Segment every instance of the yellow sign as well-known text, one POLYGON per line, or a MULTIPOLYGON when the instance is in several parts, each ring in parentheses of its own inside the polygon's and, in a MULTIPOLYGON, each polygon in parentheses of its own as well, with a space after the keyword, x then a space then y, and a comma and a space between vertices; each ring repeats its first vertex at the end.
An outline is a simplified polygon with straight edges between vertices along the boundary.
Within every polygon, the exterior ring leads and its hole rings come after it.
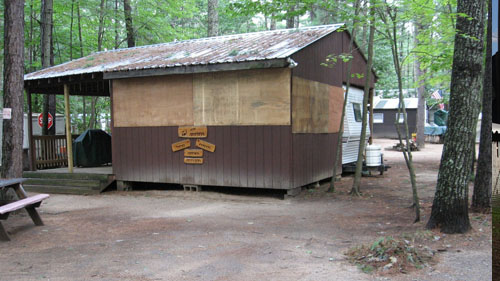
POLYGON ((216 147, 215 145, 202 140, 198 140, 200 139, 196 140, 196 146, 200 148, 210 152, 214 152, 216 147))
POLYGON ((203 138, 207 137, 207 127, 179 127, 178 130, 178 136, 184 138, 203 138))
POLYGON ((199 149, 187 149, 185 150, 184 151, 184 156, 187 157, 203 157, 203 150, 199 149))
POLYGON ((184 163, 189 164, 203 164, 203 158, 184 158, 184 163))
POLYGON ((190 140, 184 140, 172 144, 172 151, 174 152, 187 148, 191 147, 189 146, 191 145, 190 140))

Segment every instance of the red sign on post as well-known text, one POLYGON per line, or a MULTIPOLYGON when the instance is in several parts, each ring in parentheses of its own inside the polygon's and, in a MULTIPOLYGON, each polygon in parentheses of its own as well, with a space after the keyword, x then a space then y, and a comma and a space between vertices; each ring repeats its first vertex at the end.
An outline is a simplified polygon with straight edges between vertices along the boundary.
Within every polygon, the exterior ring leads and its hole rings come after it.
MULTIPOLYGON (((48 114, 48 129, 50 129, 53 125, 53 117, 49 112, 48 114)), ((41 113, 40 115, 39 113, 38 120, 38 124, 42 129, 43 127, 43 113, 41 113)))

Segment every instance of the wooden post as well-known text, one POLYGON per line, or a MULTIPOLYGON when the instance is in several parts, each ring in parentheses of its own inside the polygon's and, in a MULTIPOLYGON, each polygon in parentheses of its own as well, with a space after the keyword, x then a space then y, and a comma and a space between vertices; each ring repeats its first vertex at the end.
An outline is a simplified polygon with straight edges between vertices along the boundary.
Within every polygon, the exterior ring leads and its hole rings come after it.
POLYGON ((65 108, 66 132, 67 150, 66 148, 68 159, 68 169, 71 174, 73 171, 73 162, 72 143, 71 124, 70 116, 69 99, 69 85, 65 84, 64 87, 64 96, 65 108))
POLYGON ((369 101, 370 105, 369 118, 369 125, 370 131, 369 144, 372 145, 373 143, 373 120, 374 102, 374 90, 372 87, 369 91, 369 101))
POLYGON ((29 90, 25 93, 27 94, 28 112, 28 116, 27 120, 28 124, 28 129, 29 145, 28 143, 29 149, 29 168, 32 172, 36 170, 35 157, 36 153, 34 145, 33 135, 32 116, 32 99, 31 94, 32 94, 29 90))

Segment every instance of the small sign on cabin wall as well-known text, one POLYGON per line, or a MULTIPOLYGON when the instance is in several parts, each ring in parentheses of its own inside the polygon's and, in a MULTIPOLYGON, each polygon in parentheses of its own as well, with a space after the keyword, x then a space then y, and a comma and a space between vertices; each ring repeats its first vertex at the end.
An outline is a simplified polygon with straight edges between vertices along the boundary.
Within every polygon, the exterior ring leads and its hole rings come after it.
POLYGON ((189 164, 203 164, 203 158, 184 158, 184 163, 189 164))
POLYGON ((184 164, 191 164, 200 165, 204 163, 203 155, 204 155, 203 150, 211 152, 214 152, 216 147, 214 144, 201 140, 200 138, 207 138, 207 127, 178 127, 178 136, 182 138, 197 138, 195 144, 199 149, 190 149, 191 141, 187 139, 173 143, 171 146, 173 153, 184 149, 184 164))
POLYGON ((210 152, 214 152, 216 147, 215 145, 202 140, 198 140, 200 139, 196 140, 196 146, 200 148, 210 152))
POLYGON ((203 150, 201 149, 187 149, 185 150, 184 151, 184 156, 187 157, 203 157, 203 150))
POLYGON ((178 136, 184 138, 206 138, 207 136, 207 127, 179 127, 178 130, 178 136))
POLYGON ((184 140, 172 144, 172 151, 174 152, 187 148, 189 148, 191 144, 190 140, 184 140))

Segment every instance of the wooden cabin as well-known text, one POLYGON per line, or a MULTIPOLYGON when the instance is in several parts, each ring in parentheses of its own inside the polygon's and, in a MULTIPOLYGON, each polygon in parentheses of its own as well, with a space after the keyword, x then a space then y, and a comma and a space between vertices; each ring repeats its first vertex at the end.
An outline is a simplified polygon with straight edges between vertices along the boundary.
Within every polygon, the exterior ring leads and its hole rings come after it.
MULTIPOLYGON (((399 100, 398 98, 394 98, 390 99, 380 99, 376 100, 373 112, 373 131, 372 133, 375 138, 389 138, 398 139, 398 133, 395 125, 398 116, 399 100)), ((407 120, 410 137, 412 133, 416 133, 417 125, 417 120, 418 98, 404 98, 407 120)), ((405 136, 405 131, 403 122, 404 118, 402 111, 400 112, 398 121, 403 139, 405 136)))
MULTIPOLYGON (((346 81, 347 64, 340 59, 331 67, 322 66, 327 56, 348 53, 350 34, 342 30, 342 24, 259 32, 206 38, 101 52, 63 64, 25 75, 25 87, 28 94, 63 94, 65 86, 69 95, 92 95, 111 97, 113 172, 120 186, 136 182, 171 183, 184 185, 282 189, 292 193, 302 186, 331 177, 344 95, 342 86, 346 81)), ((352 73, 365 73, 366 58, 356 49, 353 54, 352 73)), ((352 78, 350 86, 363 89, 364 78, 352 78)))

